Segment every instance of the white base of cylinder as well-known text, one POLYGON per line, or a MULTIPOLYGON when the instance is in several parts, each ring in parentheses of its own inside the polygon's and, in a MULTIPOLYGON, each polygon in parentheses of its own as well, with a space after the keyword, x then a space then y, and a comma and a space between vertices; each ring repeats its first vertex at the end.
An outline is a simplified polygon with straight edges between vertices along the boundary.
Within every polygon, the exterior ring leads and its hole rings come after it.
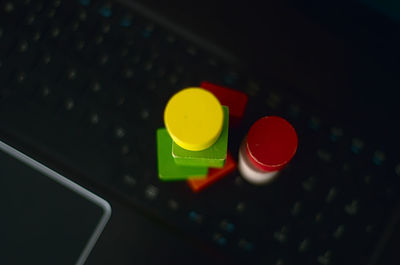
POLYGON ((250 183, 256 185, 263 185, 268 183, 275 179, 280 171, 265 172, 255 167, 249 160, 246 153, 245 146, 246 145, 242 144, 239 151, 238 167, 239 171, 244 179, 250 183))

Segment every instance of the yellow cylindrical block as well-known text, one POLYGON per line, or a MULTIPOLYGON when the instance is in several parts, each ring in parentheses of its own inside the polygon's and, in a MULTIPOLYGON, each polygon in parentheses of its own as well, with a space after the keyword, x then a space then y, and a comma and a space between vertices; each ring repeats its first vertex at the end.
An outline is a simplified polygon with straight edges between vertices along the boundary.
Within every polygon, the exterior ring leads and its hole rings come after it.
POLYGON ((192 151, 201 151, 213 145, 217 140, 221 133, 223 125, 223 110, 221 105, 217 98, 210 92, 201 88, 191 87, 180 91, 171 97, 166 106, 164 113, 164 120, 166 128, 171 137, 176 144, 185 149, 192 151))

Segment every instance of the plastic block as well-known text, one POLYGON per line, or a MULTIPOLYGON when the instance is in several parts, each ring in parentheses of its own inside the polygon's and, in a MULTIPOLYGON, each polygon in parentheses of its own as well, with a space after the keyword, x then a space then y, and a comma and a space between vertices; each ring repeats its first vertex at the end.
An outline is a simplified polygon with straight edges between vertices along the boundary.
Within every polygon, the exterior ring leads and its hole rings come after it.
POLYGON ((233 172, 236 168, 237 165, 234 159, 230 153, 228 153, 227 156, 226 162, 223 168, 220 169, 210 168, 207 177, 203 179, 193 179, 191 178, 187 181, 189 186, 192 190, 192 191, 196 193, 204 189, 219 180, 233 172))
POLYGON ((194 167, 180 166, 175 163, 173 158, 171 155, 172 144, 172 140, 165 128, 161 128, 157 130, 157 148, 158 170, 158 175, 161 180, 166 181, 185 180, 189 178, 204 178, 207 174, 208 170, 207 167, 194 167))
POLYGON ((172 150, 172 155, 175 161, 178 165, 193 166, 201 166, 217 168, 222 168, 224 165, 226 159, 228 139, 229 115, 229 111, 227 107, 223 105, 224 117, 223 128, 220 136, 215 144, 208 148, 204 150, 200 151, 190 151, 182 148, 175 143, 173 143, 172 150))

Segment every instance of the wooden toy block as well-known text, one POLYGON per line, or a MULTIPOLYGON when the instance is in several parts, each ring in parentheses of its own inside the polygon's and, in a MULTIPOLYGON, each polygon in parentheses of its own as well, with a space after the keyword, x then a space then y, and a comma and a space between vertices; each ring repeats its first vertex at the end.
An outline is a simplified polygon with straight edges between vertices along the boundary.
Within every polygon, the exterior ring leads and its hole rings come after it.
POLYGON ((202 179, 193 179, 191 178, 187 180, 187 182, 189 186, 192 190, 193 192, 197 193, 213 184, 219 180, 233 172, 236 168, 237 165, 234 159, 230 153, 228 151, 226 162, 223 168, 220 169, 210 168, 206 178, 202 179))
POLYGON ((166 106, 164 112, 164 120, 165 126, 170 136, 177 145, 187 150, 194 151, 199 151, 204 150, 212 146, 219 139, 223 126, 223 109, 218 99, 210 92, 202 88, 196 87, 189 87, 178 92, 171 97, 166 106))
POLYGON ((221 104, 227 106, 229 109, 230 119, 229 123, 231 127, 237 127, 239 126, 245 111, 248 99, 248 97, 245 93, 235 90, 222 86, 217 85, 206 81, 203 81, 200 86, 200 87, 205 89, 211 92, 217 97, 221 104))
POLYGON ((225 163, 227 151, 228 138, 229 120, 229 110, 226 106, 222 106, 224 114, 223 127, 221 134, 215 144, 208 148, 204 150, 200 151, 191 151, 184 149, 175 143, 173 141, 172 148, 172 156, 174 159, 176 164, 180 165, 191 166, 198 166, 218 168, 222 168, 225 163))
POLYGON ((158 170, 158 174, 160 179, 164 181, 170 181, 185 180, 189 178, 203 178, 207 175, 208 169, 207 167, 198 167, 180 166, 175 163, 173 158, 171 154, 172 144, 172 140, 165 128, 161 128, 157 130, 157 148, 158 170))

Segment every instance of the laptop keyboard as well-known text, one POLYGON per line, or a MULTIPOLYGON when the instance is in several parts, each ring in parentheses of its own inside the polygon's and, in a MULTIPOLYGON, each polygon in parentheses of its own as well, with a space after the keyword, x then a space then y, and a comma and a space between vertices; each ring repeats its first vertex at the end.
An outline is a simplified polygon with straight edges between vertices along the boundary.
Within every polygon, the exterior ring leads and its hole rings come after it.
POLYGON ((22 1, 2 1, 0 8, 0 128, 3 135, 12 136, 26 147, 50 158, 67 171, 116 194, 141 209, 193 238, 237 260, 257 264, 347 264, 367 264, 399 200, 400 165, 391 154, 336 124, 329 124, 314 110, 274 83, 262 84, 251 79, 239 69, 213 54, 134 11, 116 2, 84 0, 74 1, 22 1), (237 171, 198 194, 193 194, 185 182, 162 183, 157 177, 155 129, 163 127, 162 114, 167 100, 173 93, 187 86, 198 86, 203 79, 246 92, 249 96, 249 105, 241 128, 230 130, 229 149, 236 159, 239 145, 250 124, 265 114, 283 116, 293 124, 299 134, 299 150, 289 167, 285 169, 276 181, 266 186, 255 186, 244 181, 237 171))

